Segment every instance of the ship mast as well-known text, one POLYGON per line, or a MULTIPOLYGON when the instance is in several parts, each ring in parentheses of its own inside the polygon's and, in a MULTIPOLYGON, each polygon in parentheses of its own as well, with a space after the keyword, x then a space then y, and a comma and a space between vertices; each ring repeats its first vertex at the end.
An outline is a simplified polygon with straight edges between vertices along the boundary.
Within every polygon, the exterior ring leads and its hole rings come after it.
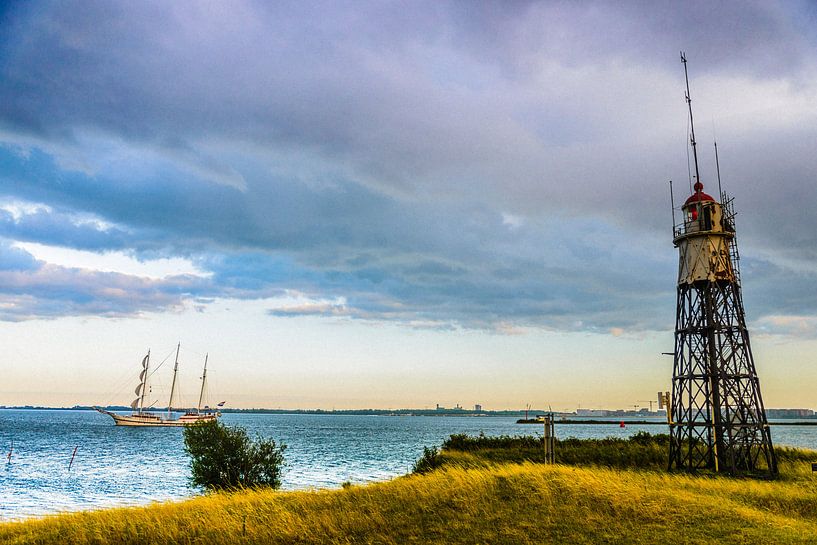
POLYGON ((696 141, 694 131, 694 126, 691 102, 692 102, 690 95, 688 74, 687 67, 687 60, 684 51, 680 53, 682 63, 684 66, 686 85, 686 92, 685 97, 689 110, 690 132, 690 141, 693 152, 695 171, 695 175, 696 183, 700 182, 698 161, 697 154, 696 141))
POLYGON ((205 357, 205 361, 204 365, 203 374, 201 378, 202 383, 201 384, 201 388, 200 395, 197 407, 197 412, 200 412, 204 394, 206 381, 206 374, 207 364, 209 353, 205 357))
POLYGON ((170 418, 172 413, 172 406, 176 383, 178 367, 178 359, 180 346, 180 342, 177 346, 174 368, 169 402, 168 405, 168 418, 170 418))
POLYGON ((142 414, 144 407, 145 398, 147 386, 148 373, 150 349, 147 354, 144 358, 142 364, 143 369, 140 375, 142 381, 140 385, 140 393, 138 414, 142 414))

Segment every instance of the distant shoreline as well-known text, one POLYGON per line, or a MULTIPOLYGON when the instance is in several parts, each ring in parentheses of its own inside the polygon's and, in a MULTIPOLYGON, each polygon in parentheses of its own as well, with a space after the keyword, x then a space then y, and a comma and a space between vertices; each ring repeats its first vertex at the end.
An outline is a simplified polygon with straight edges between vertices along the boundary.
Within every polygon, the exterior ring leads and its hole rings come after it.
MULTIPOLYGON (((218 410, 224 414, 270 414, 293 415, 303 414, 326 415, 359 415, 382 416, 467 416, 484 417, 491 416, 514 417, 524 414, 524 410, 509 411, 495 411, 487 410, 477 411, 462 409, 341 409, 337 410, 315 409, 278 409, 256 408, 247 409, 223 408, 218 410)), ((0 406, 0 410, 47 410, 60 411, 83 410, 94 410, 93 406, 54 407, 39 406, 0 406)), ((105 406, 104 409, 114 411, 132 411, 131 407, 123 406, 105 406)), ((158 412, 167 411, 166 407, 156 407, 151 410, 158 412)), ((564 415, 569 417, 569 413, 555 413, 559 416, 564 415)), ((184 411, 181 407, 178 411, 184 411)))
MULTIPOLYGON (((335 410, 319 409, 283 409, 253 408, 249 409, 223 408, 219 410, 224 414, 263 414, 286 415, 385 416, 399 417, 410 416, 443 416, 498 417, 518 417, 525 414, 525 410, 484 410, 478 411, 463 409, 342 409, 335 410)), ((556 423, 588 424, 605 423, 603 424, 619 423, 622 418, 629 424, 643 423, 625 419, 638 418, 665 418, 664 413, 638 413, 627 411, 628 412, 610 414, 604 419, 577 417, 576 413, 554 412, 556 423)), ((811 416, 769 417, 770 424, 793 425, 801 422, 806 425, 817 425, 817 415, 811 416)), ((94 410, 93 406, 54 407, 25 405, 27 406, 0 406, 0 410, 46 410, 53 411, 94 410)), ((129 406, 105 406, 104 409, 114 411, 132 411, 129 406)), ((543 414, 551 411, 531 409, 527 412, 532 415, 543 414)), ((666 421, 646 420, 643 424, 666 424, 666 421)), ((165 407, 156 407, 151 409, 157 412, 166 411, 165 407)), ((518 423, 537 423, 532 418, 530 422, 523 422, 521 418, 518 423)), ((186 409, 180 408, 179 412, 186 409)))

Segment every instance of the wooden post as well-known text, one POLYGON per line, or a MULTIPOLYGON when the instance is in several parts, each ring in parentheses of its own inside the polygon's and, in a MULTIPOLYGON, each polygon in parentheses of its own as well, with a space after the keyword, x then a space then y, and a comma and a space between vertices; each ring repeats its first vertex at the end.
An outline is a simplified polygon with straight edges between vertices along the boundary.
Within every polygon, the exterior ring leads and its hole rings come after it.
POLYGON ((555 463, 555 443, 554 420, 553 413, 549 413, 543 416, 544 426, 544 438, 545 460, 546 463, 551 464, 555 463))

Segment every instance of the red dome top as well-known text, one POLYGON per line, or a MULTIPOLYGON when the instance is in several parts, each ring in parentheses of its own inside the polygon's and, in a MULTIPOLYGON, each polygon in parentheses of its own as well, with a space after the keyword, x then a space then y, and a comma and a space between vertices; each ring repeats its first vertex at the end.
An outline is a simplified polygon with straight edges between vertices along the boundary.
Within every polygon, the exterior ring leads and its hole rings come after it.
POLYGON ((714 201, 714 198, 707 194, 703 192, 703 185, 699 180, 694 186, 695 193, 691 196, 685 201, 684 206, 690 205, 690 203, 706 201, 714 201))

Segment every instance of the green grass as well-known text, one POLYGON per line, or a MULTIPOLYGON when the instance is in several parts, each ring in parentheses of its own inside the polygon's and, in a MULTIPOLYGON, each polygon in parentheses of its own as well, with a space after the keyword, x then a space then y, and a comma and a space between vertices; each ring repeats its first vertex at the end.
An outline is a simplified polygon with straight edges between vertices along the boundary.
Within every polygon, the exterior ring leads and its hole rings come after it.
MULTIPOLYGON (((185 501, 156 504, 147 507, 101 510, 0 525, 0 543, 84 544, 257 543, 450 543, 454 544, 613 543, 653 544, 658 543, 814 543, 817 535, 817 482, 805 461, 817 460, 817 453, 787 449, 780 451, 782 479, 771 481, 669 473, 657 467, 642 469, 619 467, 620 459, 607 457, 597 465, 545 465, 534 461, 536 442, 512 437, 481 444, 463 441, 457 450, 452 442, 441 451, 446 460, 437 469, 376 484, 310 492, 248 491, 210 494, 185 501)), ((575 460, 595 451, 616 450, 620 443, 573 443, 575 460)), ((649 460, 652 441, 642 441, 649 460)), ((571 443, 559 444, 567 458, 571 443)), ((636 440, 623 448, 638 449, 636 440)))
MULTIPOLYGON (((629 438, 581 439, 570 438, 556 441, 556 460, 558 464, 648 469, 664 469, 667 465, 669 435, 652 435, 642 432, 629 438)), ((453 463, 472 466, 486 463, 545 462, 543 438, 530 436, 516 437, 507 436, 491 437, 482 435, 474 437, 457 434, 444 441, 441 450, 425 449, 424 455, 415 466, 414 471, 420 473, 453 463)))

